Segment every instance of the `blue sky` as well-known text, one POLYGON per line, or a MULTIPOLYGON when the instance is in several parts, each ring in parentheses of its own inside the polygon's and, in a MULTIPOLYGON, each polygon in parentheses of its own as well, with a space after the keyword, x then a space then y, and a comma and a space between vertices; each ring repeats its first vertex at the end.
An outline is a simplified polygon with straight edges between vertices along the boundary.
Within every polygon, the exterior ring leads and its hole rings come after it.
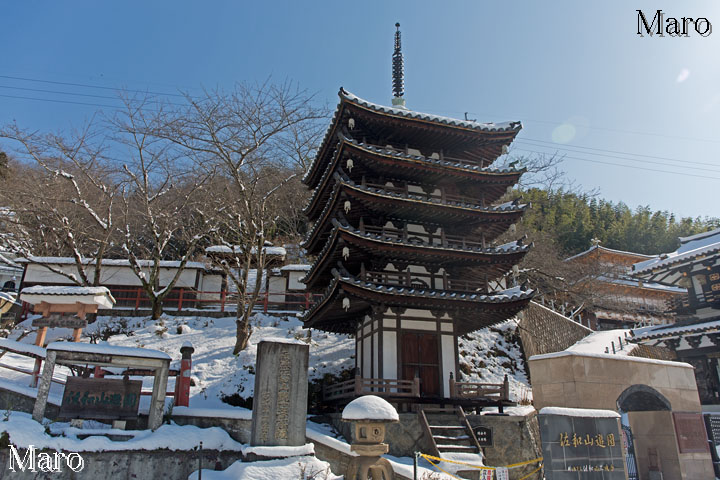
POLYGON ((516 154, 539 152, 565 154, 562 167, 573 181, 609 200, 674 212, 681 216, 720 216, 714 202, 720 179, 720 1, 663 2, 639 0, 516 2, 464 1, 276 1, 254 2, 228 1, 6 2, 1 3, 0 125, 15 120, 25 128, 58 131, 79 126, 101 107, 46 101, 56 100, 115 105, 114 99, 52 93, 48 91, 113 97, 116 87, 174 93, 180 89, 193 93, 204 87, 230 87, 235 81, 292 80, 316 95, 319 102, 335 105, 340 85, 367 100, 388 104, 391 97, 390 72, 394 22, 402 23, 408 108, 462 118, 465 112, 480 121, 522 120, 524 127, 513 147, 516 154), (705 38, 639 37, 636 33, 638 7, 651 15, 661 7, 667 16, 707 17, 717 31, 705 38), (110 88, 102 89, 45 82, 63 82, 110 88), (45 102, 6 96, 44 98, 45 102))

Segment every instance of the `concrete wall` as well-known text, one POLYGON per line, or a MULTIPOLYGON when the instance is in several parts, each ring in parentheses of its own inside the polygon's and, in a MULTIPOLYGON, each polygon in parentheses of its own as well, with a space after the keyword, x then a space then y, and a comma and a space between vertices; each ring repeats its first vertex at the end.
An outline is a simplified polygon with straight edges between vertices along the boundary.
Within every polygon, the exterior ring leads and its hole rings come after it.
MULTIPOLYGON (((689 364, 615 355, 583 354, 572 352, 561 353, 531 357, 528 363, 532 377, 534 404, 537 409, 550 406, 576 408, 618 410, 618 399, 623 392, 632 386, 641 385, 652 388, 669 402, 673 412, 701 413, 701 408, 693 368, 689 364)), ((648 480, 648 448, 656 448, 662 460, 662 469, 666 479, 701 480, 715 479, 709 453, 699 454, 683 454, 679 452, 671 411, 631 411, 628 417, 634 436, 640 479, 648 480)))

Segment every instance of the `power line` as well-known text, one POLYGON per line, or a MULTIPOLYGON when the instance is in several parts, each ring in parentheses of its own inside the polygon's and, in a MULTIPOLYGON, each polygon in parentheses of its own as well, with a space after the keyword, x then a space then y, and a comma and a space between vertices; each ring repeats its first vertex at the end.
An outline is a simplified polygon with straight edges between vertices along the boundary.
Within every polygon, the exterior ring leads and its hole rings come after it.
POLYGON ((634 153, 583 146, 577 145, 559 145, 554 142, 540 140, 527 138, 521 138, 514 141, 530 141, 552 145, 554 147, 562 149, 569 147, 579 149, 613 153, 634 156, 680 162, 687 163, 692 163, 701 165, 718 166, 718 165, 714 163, 691 161, 684 160, 668 157, 634 153))
MULTIPOLYGON (((80 93, 59 91, 53 90, 38 89, 0 85, 0 88, 18 90, 35 92, 56 94, 78 96, 96 98, 108 99, 112 100, 121 101, 122 99, 118 97, 109 96, 103 95, 97 95, 80 93)), ((155 100, 149 100, 150 103, 165 103, 170 105, 183 106, 183 104, 170 102, 162 102, 155 100)))
POLYGON ((62 100, 43 98, 30 97, 22 96, 8 95, 0 94, 0 97, 9 98, 30 100, 51 102, 55 103, 59 103, 80 105, 102 107, 115 108, 119 107, 116 105, 110 105, 93 103, 72 101, 68 100, 62 100))
MULTIPOLYGON (((552 147, 519 140, 516 141, 530 146, 544 148, 550 148, 554 149, 565 150, 571 153, 579 153, 604 157, 615 158, 617 159, 643 163, 647 163, 655 165, 662 165, 677 168, 683 168, 685 165, 678 165, 670 163, 661 162, 616 156, 616 155, 607 154, 591 152, 579 152, 575 150, 567 150, 561 147, 552 147)), ((691 167, 695 170, 701 170, 716 173, 720 173, 720 171, 712 169, 699 167, 691 167)), ((720 166, 716 166, 715 168, 720 168, 720 166)), ((693 161, 688 163, 694 163, 693 161)))
MULTIPOLYGON (((640 170, 663 173, 707 179, 711 179, 720 180, 720 177, 715 177, 703 175, 696 175, 688 173, 668 171, 635 166, 602 161, 598 160, 593 160, 569 156, 563 156, 563 159, 569 159, 583 161, 593 163, 609 165, 635 169, 640 170)), ((541 152, 514 147, 513 150, 517 150, 539 154, 547 154, 547 152, 541 152)))
POLYGON ((1 78, 24 81, 53 84, 98 89, 116 91, 122 90, 124 91, 145 94, 149 94, 167 96, 172 96, 185 98, 185 96, 181 94, 177 94, 161 92, 148 91, 144 90, 126 89, 85 84, 67 82, 63 82, 31 78, 10 76, 8 75, 0 75, 1 78))

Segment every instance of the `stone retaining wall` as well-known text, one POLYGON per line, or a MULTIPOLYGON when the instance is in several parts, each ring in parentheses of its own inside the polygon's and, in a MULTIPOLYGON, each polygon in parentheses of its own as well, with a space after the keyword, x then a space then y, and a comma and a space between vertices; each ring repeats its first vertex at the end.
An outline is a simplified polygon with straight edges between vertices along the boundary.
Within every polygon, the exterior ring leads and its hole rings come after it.
MULTIPOLYGON (((9 450, 2 450, 0 454, 0 477, 22 480, 38 479, 77 480, 94 480, 98 479, 129 480, 147 479, 160 480, 170 480, 187 479, 190 474, 198 469, 200 464, 200 455, 194 451, 179 451, 159 450, 151 451, 79 452, 85 462, 82 472, 75 473, 64 465, 60 472, 43 473, 39 471, 35 473, 29 471, 21 472, 16 465, 14 473, 9 470, 9 450)), ((202 467, 206 469, 225 469, 242 457, 240 452, 209 450, 202 450, 202 467)))
POLYGON ((527 308, 519 314, 520 319, 518 329, 526 359, 534 355, 557 352, 566 349, 593 332, 590 329, 548 308, 534 302, 530 302, 527 308))

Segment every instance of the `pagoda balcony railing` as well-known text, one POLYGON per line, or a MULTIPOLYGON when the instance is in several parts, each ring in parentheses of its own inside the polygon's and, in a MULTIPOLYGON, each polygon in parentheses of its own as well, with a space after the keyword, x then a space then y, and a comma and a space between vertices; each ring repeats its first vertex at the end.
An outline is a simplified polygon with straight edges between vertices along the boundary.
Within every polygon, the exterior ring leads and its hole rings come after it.
POLYGON ((417 377, 413 380, 384 379, 370 378, 364 378, 356 375, 354 379, 330 385, 323 385, 323 399, 327 401, 337 400, 345 398, 353 398, 370 394, 379 396, 394 397, 420 397, 420 381, 417 377))
POLYGON ((366 271, 361 274, 361 278, 366 281, 379 284, 391 286, 398 286, 412 288, 429 288, 433 289, 438 288, 449 291, 474 292, 480 291, 487 292, 488 288, 486 282, 450 278, 445 273, 433 274, 418 273, 406 271, 402 272, 394 271, 366 271), (442 287, 436 287, 438 281, 442 283, 442 287))
MULTIPOLYGON (((481 162, 465 158, 461 158, 445 155, 443 151, 437 152, 438 155, 437 160, 444 161, 453 162, 461 164, 483 167, 483 162, 481 162)), ((414 154, 412 147, 406 148, 399 148, 388 146, 379 145, 373 144, 367 144, 376 148, 389 151, 396 152, 408 155, 414 154)), ((421 154, 420 156, 427 158, 433 158, 426 155, 421 154)))
POLYGON ((409 190, 408 185, 398 187, 381 184, 363 182, 362 185, 368 187, 383 190, 388 192, 397 193, 406 196, 414 196, 426 201, 438 201, 444 204, 448 204, 452 202, 457 203, 462 203, 477 206, 482 206, 481 200, 475 197, 464 196, 446 193, 443 188, 439 194, 414 191, 409 190))
POLYGON ((442 230, 437 234, 433 234, 422 232, 415 232, 402 229, 383 227, 365 226, 360 229, 366 232, 378 235, 391 240, 401 240, 405 242, 416 243, 431 246, 441 246, 451 248, 484 248, 483 242, 481 241, 462 236, 452 235, 446 235, 442 230))

